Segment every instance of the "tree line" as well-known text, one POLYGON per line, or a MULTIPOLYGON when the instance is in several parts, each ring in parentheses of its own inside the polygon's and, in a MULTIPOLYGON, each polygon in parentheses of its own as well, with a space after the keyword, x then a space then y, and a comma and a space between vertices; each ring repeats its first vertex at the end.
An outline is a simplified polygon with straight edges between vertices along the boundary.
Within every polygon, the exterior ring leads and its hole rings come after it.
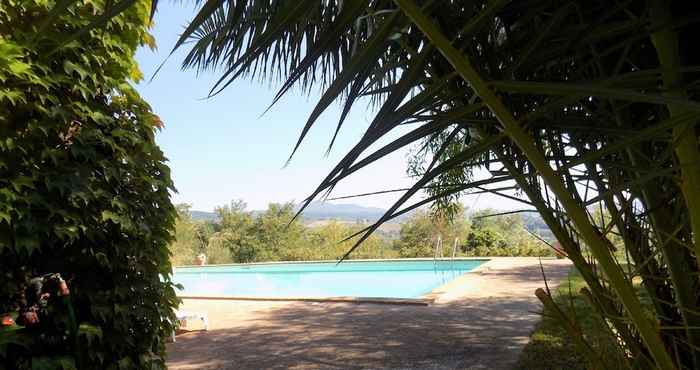
MULTIPOLYGON (((261 262, 269 261, 338 260, 355 244, 354 235, 368 226, 359 222, 353 223, 331 220, 318 226, 306 225, 301 217, 294 219, 295 208, 293 203, 270 204, 266 210, 258 213, 247 210, 244 202, 239 200, 215 209, 217 220, 196 220, 192 218, 189 204, 177 205, 178 217, 175 229, 175 240, 171 245, 172 261, 175 266, 193 264, 200 253, 206 254, 208 264, 261 262)), ((401 258, 435 257, 437 247, 438 256, 508 256, 553 256, 553 251, 541 237, 528 231, 525 224, 525 218, 520 214, 490 216, 499 212, 487 209, 468 214, 462 209, 450 220, 439 218, 429 210, 418 211, 401 225, 398 238, 392 240, 374 233, 347 257, 353 259, 401 258)))

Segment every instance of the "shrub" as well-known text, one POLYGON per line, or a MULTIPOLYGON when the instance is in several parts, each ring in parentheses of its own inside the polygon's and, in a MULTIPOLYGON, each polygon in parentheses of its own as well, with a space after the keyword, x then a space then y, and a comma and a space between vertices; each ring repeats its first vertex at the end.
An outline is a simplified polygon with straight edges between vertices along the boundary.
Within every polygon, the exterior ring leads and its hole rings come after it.
POLYGON ((190 265, 195 263, 196 256, 200 253, 204 252, 197 238, 197 224, 193 221, 189 210, 190 206, 186 204, 176 205, 177 213, 177 217, 175 225, 175 239, 169 246, 171 253, 171 263, 176 266, 181 265, 190 265))
POLYGON ((506 247, 506 243, 499 234, 489 229, 481 229, 475 228, 468 234, 466 242, 462 247, 462 251, 471 255, 479 256, 498 255, 494 252, 498 249, 503 249, 506 247))
POLYGON ((444 220, 432 213, 427 211, 421 211, 417 212, 409 219, 401 225, 400 238, 394 242, 394 247, 402 258, 431 257, 435 256, 435 249, 438 238, 441 238, 442 248, 442 252, 444 256, 451 255, 455 240, 458 242, 466 236, 469 229, 469 225, 464 215, 463 210, 460 210, 451 221, 444 220))
POLYGON ((60 273, 68 282, 71 292, 69 297, 53 295, 39 326, 0 328, 0 362, 14 368, 164 368, 164 336, 172 330, 173 308, 178 302, 170 278, 171 269, 167 245, 172 239, 175 211, 170 202, 171 178, 162 153, 154 141, 154 130, 162 124, 127 81, 141 77, 132 56, 139 45, 150 40, 147 29, 150 2, 144 0, 89 32, 77 32, 111 12, 108 1, 60 2, 33 0, 8 0, 0 5, 0 208, 0 314, 17 312, 28 278, 45 273, 60 273))

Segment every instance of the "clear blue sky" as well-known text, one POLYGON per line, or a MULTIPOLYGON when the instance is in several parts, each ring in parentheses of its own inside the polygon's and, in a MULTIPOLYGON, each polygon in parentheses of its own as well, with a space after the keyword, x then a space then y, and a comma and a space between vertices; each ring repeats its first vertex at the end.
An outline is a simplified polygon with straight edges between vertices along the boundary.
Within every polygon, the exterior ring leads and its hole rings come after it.
MULTIPOLYGON (((288 166, 283 167, 318 96, 307 96, 293 90, 262 117, 278 87, 256 81, 240 80, 231 85, 222 93, 211 99, 204 99, 216 79, 216 73, 196 74, 193 70, 181 71, 180 66, 184 53, 177 53, 170 58, 152 82, 147 81, 160 63, 164 61, 183 28, 194 14, 194 5, 174 2, 160 2, 153 31, 159 50, 140 49, 136 56, 146 79, 136 87, 165 123, 165 128, 156 137, 167 157, 178 192, 173 199, 175 203, 191 203, 195 210, 209 211, 234 199, 242 199, 248 203, 249 209, 263 209, 271 202, 302 201, 358 139, 373 116, 359 104, 348 118, 329 156, 324 156, 340 113, 339 107, 335 104, 322 116, 288 166)), ((401 151, 345 180, 334 192, 336 196, 410 186, 412 181, 405 173, 408 151, 401 151)), ((482 196, 465 199, 465 205, 474 208, 523 208, 515 202, 505 202, 496 197, 482 196)), ((397 195, 357 198, 344 202, 386 208, 392 204, 397 195)))

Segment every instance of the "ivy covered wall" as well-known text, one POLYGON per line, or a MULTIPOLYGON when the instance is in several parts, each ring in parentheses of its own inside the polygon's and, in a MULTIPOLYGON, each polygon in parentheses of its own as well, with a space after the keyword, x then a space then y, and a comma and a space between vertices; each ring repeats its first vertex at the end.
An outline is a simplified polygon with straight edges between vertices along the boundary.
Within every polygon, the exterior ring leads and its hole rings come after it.
POLYGON ((165 159, 153 136, 162 123, 129 83, 142 78, 133 56, 138 45, 153 43, 147 31, 151 1, 139 1, 112 19, 117 1, 3 0, 0 4, 0 314, 22 323, 21 313, 32 303, 30 278, 49 273, 59 273, 68 284, 69 296, 51 291, 38 313, 38 323, 0 326, 0 368, 164 368, 164 339, 172 329, 173 308, 178 302, 169 276, 171 269, 167 245, 171 240, 175 214, 169 193, 173 186, 165 159))

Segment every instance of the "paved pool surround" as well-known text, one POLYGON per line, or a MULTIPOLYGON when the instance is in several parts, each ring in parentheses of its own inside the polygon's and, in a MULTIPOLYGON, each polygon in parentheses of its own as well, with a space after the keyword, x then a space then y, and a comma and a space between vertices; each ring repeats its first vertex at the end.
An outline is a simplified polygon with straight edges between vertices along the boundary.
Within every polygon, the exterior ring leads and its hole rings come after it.
MULTIPOLYGON (((205 312, 209 317, 209 331, 201 331, 193 324, 190 331, 181 333, 176 343, 168 344, 168 367, 175 370, 204 369, 511 369, 540 317, 541 306, 533 292, 544 285, 539 259, 530 257, 495 257, 473 270, 432 291, 429 305, 371 303, 359 302, 327 302, 183 299, 182 310, 205 312)), ((564 281, 572 265, 564 259, 541 259, 550 289, 564 281)))

